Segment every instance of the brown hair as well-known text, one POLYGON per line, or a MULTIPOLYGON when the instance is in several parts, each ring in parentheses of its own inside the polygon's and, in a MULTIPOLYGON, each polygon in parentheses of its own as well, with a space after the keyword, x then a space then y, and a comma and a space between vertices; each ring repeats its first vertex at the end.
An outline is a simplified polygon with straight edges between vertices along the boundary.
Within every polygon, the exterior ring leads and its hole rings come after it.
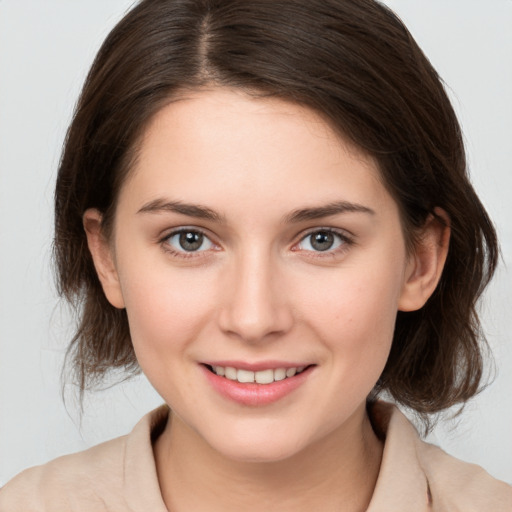
POLYGON ((83 391, 114 368, 137 369, 125 311, 113 308, 104 297, 87 245, 81 218, 87 208, 98 208, 104 215, 104 228, 108 232, 115 210, 117 194, 136 154, 137 141, 151 117, 182 90, 212 85, 240 88, 249 93, 282 98, 311 108, 322 114, 337 130, 378 161, 384 183, 399 205, 407 241, 414 244, 414 235, 437 206, 446 211, 451 221, 451 241, 446 265, 437 289, 422 310, 398 314, 391 353, 375 392, 385 390, 401 403, 425 415, 470 399, 478 390, 482 374, 481 332, 475 304, 494 271, 499 256, 495 231, 468 179, 460 126, 437 73, 400 20, 387 7, 371 0, 143 0, 114 28, 102 46, 89 73, 68 132, 59 169, 55 199, 55 251, 60 292, 79 309, 79 326, 68 351, 83 391))

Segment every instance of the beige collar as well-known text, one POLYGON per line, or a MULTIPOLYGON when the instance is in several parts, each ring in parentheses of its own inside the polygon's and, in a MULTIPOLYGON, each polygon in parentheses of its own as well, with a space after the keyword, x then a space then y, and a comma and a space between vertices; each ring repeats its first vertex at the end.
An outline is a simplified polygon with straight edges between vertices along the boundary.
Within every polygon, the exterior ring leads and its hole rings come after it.
MULTIPOLYGON (((417 451, 419 437, 414 427, 395 406, 384 402, 378 402, 372 406, 372 419, 376 426, 385 435, 385 443, 382 462, 374 494, 367 512, 421 512, 430 510, 428 482, 419 462, 417 451)), ((164 428, 169 415, 169 407, 164 405, 145 416, 136 426, 127 439, 124 472, 124 490, 127 501, 133 505, 134 510, 150 510, 154 512, 167 512, 160 493, 151 442, 164 428)))

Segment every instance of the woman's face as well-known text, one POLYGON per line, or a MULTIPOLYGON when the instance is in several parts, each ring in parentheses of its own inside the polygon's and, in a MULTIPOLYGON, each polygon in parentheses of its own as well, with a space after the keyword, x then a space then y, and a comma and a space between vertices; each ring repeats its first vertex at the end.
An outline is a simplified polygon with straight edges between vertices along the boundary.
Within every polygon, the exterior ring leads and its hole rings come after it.
POLYGON ((226 88, 193 93, 163 108, 152 121, 143 138, 138 161, 120 193, 113 235, 114 284, 104 286, 108 297, 117 307, 126 307, 134 349, 143 372, 173 410, 177 424, 199 436, 220 453, 239 460, 277 460, 288 457, 329 436, 346 432, 363 419, 365 400, 383 370, 390 349, 397 309, 401 308, 412 266, 407 258, 397 205, 381 182, 375 163, 341 138, 313 111, 278 99, 254 99, 226 88))

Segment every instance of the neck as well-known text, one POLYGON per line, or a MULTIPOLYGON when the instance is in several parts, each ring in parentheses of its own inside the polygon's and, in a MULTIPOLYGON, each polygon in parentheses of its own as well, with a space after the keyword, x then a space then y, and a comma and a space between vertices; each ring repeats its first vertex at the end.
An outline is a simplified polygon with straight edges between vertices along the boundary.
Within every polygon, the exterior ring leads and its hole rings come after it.
POLYGON ((365 511, 371 499, 378 475, 382 453, 382 445, 374 433, 364 407, 349 422, 327 436, 291 457, 280 461, 259 463, 234 461, 224 457, 212 448, 177 417, 172 417, 154 447, 158 475, 164 501, 168 509, 173 512, 194 511, 202 512, 261 511, 263 507, 277 511, 308 512, 312 510, 358 512, 365 511))

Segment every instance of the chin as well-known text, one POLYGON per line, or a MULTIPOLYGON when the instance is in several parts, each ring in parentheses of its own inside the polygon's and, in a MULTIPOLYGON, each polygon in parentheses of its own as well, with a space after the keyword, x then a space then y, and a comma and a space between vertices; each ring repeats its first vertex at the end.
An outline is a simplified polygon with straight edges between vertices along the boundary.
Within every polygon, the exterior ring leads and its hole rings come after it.
POLYGON ((253 444, 232 444, 228 447, 219 447, 218 451, 225 457, 231 460, 242 463, 266 464, 275 463, 288 459, 300 453, 300 448, 296 446, 285 446, 283 442, 274 443, 270 444, 266 442, 253 444))
POLYGON ((272 463, 285 460, 298 454, 312 442, 307 433, 293 432, 288 428, 278 428, 274 425, 261 425, 260 428, 239 428, 235 430, 226 429, 216 435, 212 431, 204 440, 217 452, 224 457, 237 462, 254 463, 272 463))

